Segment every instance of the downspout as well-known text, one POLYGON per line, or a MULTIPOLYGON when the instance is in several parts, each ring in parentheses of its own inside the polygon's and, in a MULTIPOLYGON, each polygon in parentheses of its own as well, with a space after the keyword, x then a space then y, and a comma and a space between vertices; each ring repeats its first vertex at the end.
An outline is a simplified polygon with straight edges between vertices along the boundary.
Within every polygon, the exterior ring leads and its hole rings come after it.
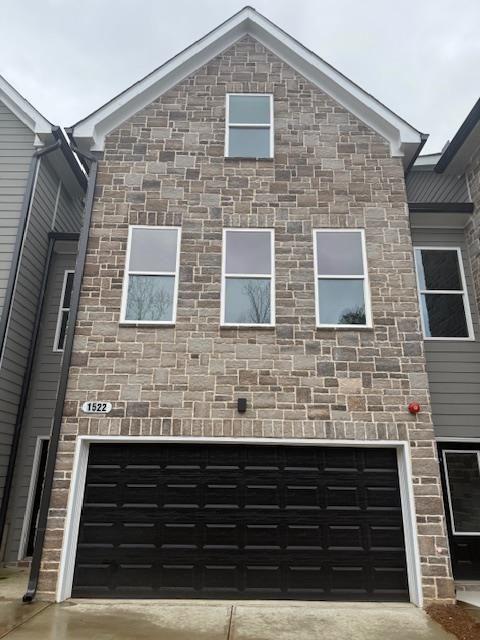
POLYGON ((39 296, 39 302, 36 309, 34 323, 25 372, 23 377, 19 403, 10 452, 2 502, 0 508, 0 539, 3 539, 6 520, 10 498, 16 459, 20 440, 21 430, 32 373, 34 360, 44 305, 45 295, 55 239, 50 237, 49 238, 48 246, 39 296))
POLYGON ((0 323, 0 364, 2 360, 5 344, 6 335, 12 309, 14 293, 18 275, 18 270, 25 238, 26 230, 28 226, 33 198, 35 184, 40 158, 61 147, 60 139, 51 145, 35 150, 31 159, 27 183, 20 216, 21 223, 18 230, 16 240, 9 277, 2 315, 0 323))
POLYGON ((63 412, 73 345, 76 321, 78 310, 81 286, 86 259, 88 241, 96 183, 98 160, 96 156, 82 152, 75 148, 75 152, 91 162, 84 212, 84 219, 80 237, 73 284, 69 321, 65 341, 63 357, 56 403, 49 446, 42 494, 39 511, 37 529, 27 590, 23 597, 23 602, 32 602, 37 591, 51 495, 53 486, 55 467, 62 422, 63 412))

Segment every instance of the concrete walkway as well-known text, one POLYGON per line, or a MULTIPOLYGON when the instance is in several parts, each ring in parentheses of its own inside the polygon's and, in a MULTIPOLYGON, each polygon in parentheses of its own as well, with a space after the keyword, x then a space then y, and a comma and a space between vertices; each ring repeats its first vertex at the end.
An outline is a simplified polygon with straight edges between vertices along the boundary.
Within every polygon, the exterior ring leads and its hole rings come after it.
POLYGON ((300 603, 273 602, 265 603, 243 603, 175 601, 81 601, 67 601, 61 605, 36 602, 32 605, 24 605, 16 601, 10 601, 10 614, 2 609, 3 635, 10 640, 258 640, 392 640, 453 640, 453 636, 445 632, 422 611, 411 605, 300 603))

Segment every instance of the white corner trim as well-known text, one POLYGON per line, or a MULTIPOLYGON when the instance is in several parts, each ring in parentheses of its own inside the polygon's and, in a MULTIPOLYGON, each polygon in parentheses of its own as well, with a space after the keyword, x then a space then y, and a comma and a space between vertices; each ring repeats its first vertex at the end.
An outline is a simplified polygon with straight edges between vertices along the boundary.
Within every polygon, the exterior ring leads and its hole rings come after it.
POLYGON ((71 597, 80 519, 83 500, 90 443, 157 443, 240 444, 306 446, 379 447, 396 449, 404 530, 407 571, 411 602, 419 607, 423 606, 423 597, 420 558, 417 535, 416 512, 415 508, 409 443, 405 441, 371 440, 350 440, 279 438, 242 437, 238 438, 225 437, 151 436, 78 436, 76 442, 68 500, 56 593, 56 601, 61 602, 71 597))
POLYGON ((404 163, 409 164, 422 140, 420 132, 288 34, 250 7, 246 7, 215 29, 91 114, 73 126, 73 134, 79 145, 92 150, 103 150, 105 137, 109 132, 244 36, 250 35, 307 79, 323 90, 346 109, 382 136, 389 142, 392 156, 404 157, 404 163))
POLYGON ((8 109, 35 134, 35 146, 41 146, 45 143, 46 139, 52 132, 52 124, 45 118, 11 85, 0 74, 0 101, 4 102, 8 109))

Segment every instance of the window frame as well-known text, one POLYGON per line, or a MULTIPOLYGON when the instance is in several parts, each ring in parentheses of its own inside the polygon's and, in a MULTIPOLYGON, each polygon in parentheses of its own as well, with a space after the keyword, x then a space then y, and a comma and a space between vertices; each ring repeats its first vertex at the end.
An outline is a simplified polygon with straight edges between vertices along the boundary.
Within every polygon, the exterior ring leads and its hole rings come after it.
MULTIPOLYGON (((64 271, 62 288, 61 292, 59 308, 57 313, 57 317, 55 333, 53 345, 53 351, 57 353, 64 353, 64 348, 59 348, 59 342, 61 330, 62 320, 64 312, 68 311, 70 318, 70 311, 71 307, 65 307, 64 304, 66 288, 68 278, 69 274, 75 274, 75 269, 68 269, 64 271)), ((72 291, 73 289, 73 282, 72 284, 72 291)))
POLYGON ((129 225, 127 241, 126 258, 122 286, 122 294, 120 316, 120 324, 130 326, 142 325, 145 326, 151 325, 156 326, 172 326, 176 324, 179 280, 180 257, 181 241, 181 226, 155 225, 129 225), (128 295, 128 280, 130 275, 159 276, 170 276, 175 278, 174 285, 172 312, 172 320, 129 320, 125 319, 128 295), (174 271, 159 271, 131 270, 129 269, 131 253, 133 229, 168 230, 177 230, 176 262, 174 271))
POLYGON ((236 327, 240 328, 244 327, 255 328, 270 328, 275 327, 276 316, 275 299, 275 230, 272 228, 263 228, 259 227, 251 228, 236 227, 234 228, 223 228, 222 235, 222 269, 221 284, 220 327, 236 327), (225 315, 226 281, 228 278, 263 279, 270 278, 270 323, 241 323, 225 322, 225 315), (230 274, 226 272, 227 236, 229 232, 247 232, 251 233, 266 232, 270 233, 271 261, 271 274, 230 274))
POLYGON ((241 159, 247 160, 250 159, 274 159, 274 107, 273 94, 269 93, 257 93, 241 92, 239 93, 227 93, 226 97, 225 114, 226 112, 225 123, 225 143, 224 154, 226 158, 241 159), (262 129, 269 128, 269 156, 237 156, 229 154, 230 131, 230 127, 237 128, 257 128, 262 129), (238 123, 230 124, 230 96, 268 97, 270 109, 270 124, 263 123, 261 124, 249 123, 238 123))
POLYGON ((370 286, 369 281, 368 265, 366 248, 365 229, 361 228, 313 228, 313 240, 314 276, 316 328, 321 329, 328 328, 356 330, 369 329, 373 327, 370 286), (363 280, 364 301, 366 322, 365 324, 342 324, 320 323, 320 304, 318 286, 319 279, 336 280, 363 280), (340 232, 357 233, 360 235, 362 255, 363 275, 322 275, 318 273, 317 236, 317 232, 326 233, 336 233, 340 232))
POLYGON ((457 246, 433 246, 423 245, 419 246, 415 245, 413 248, 419 307, 423 339, 427 341, 471 341, 475 340, 468 290, 465 274, 462 251, 461 247, 457 246), (435 337, 426 335, 424 315, 422 309, 422 294, 430 294, 462 294, 465 317, 465 321, 467 326, 468 336, 464 337, 435 337), (462 290, 440 290, 422 289, 420 286, 419 269, 421 262, 421 253, 423 250, 456 251, 458 264, 462 286, 462 290))
POLYGON ((442 458, 445 477, 445 481, 447 496, 447 500, 451 524, 452 534, 458 536, 480 536, 480 531, 468 532, 458 532, 455 527, 455 523, 450 487, 450 481, 446 454, 450 453, 461 454, 476 454, 477 458, 477 464, 479 468, 479 475, 480 473, 480 449, 442 449, 442 458))

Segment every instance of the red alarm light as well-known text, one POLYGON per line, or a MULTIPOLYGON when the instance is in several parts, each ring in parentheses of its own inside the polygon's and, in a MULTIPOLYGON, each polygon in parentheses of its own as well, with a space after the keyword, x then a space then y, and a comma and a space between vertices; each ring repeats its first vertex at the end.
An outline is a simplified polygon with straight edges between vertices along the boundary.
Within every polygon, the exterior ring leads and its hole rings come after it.
POLYGON ((421 408, 418 402, 411 402, 408 406, 408 411, 413 415, 415 415, 420 412, 421 408))

